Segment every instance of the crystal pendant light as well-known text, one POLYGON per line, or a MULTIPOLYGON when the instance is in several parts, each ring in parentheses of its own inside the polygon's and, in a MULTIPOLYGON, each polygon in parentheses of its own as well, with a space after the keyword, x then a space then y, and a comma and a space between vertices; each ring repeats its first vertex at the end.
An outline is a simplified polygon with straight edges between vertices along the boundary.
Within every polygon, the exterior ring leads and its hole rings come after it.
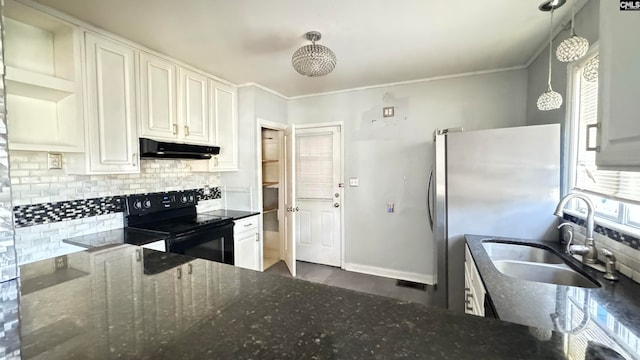
POLYGON ((312 44, 303 46, 297 50, 295 52, 292 57, 292 65, 295 70, 302 75, 310 77, 317 77, 326 75, 333 71, 336 65, 336 57, 333 51, 326 47, 315 43, 321 39, 321 34, 316 31, 311 31, 306 33, 306 38, 313 43, 312 44))
POLYGON ((584 79, 590 82, 595 82, 598 80, 599 62, 599 56, 597 55, 589 60, 585 66, 583 70, 583 75, 584 79))
POLYGON ((561 95, 553 90, 551 86, 552 64, 552 43, 553 21, 553 14, 554 8, 551 8, 551 16, 549 34, 549 60, 548 64, 549 68, 548 75, 548 86, 546 91, 538 98, 537 103, 537 108, 542 111, 546 111, 558 109, 562 104, 563 100, 561 95))
POLYGON ((564 62, 570 62, 575 61, 585 56, 588 50, 589 46, 588 40, 582 37, 576 35, 574 28, 575 16, 573 7, 572 9, 571 32, 571 36, 560 44, 556 50, 556 56, 559 61, 564 62))

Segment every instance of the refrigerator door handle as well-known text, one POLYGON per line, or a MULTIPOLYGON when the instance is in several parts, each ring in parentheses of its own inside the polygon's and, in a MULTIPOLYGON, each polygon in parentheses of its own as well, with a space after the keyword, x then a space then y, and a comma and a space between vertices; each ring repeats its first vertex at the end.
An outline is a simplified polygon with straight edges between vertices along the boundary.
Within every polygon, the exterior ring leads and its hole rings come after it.
POLYGON ((432 203, 431 198, 432 198, 431 194, 433 175, 433 167, 430 171, 429 176, 427 194, 427 209, 430 227, 433 232, 433 228, 434 222, 433 223, 432 203))

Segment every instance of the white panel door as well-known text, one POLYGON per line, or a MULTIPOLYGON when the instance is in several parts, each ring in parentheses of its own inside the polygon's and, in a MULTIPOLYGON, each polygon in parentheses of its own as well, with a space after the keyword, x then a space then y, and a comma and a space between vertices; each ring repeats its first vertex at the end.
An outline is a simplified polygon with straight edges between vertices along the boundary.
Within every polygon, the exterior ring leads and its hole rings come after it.
POLYGON ((284 141, 284 156, 286 173, 284 182, 285 206, 284 227, 285 231, 284 242, 284 260, 292 275, 296 277, 296 216, 297 212, 296 201, 296 192, 295 175, 296 171, 295 156, 295 149, 296 135, 295 125, 292 125, 285 130, 284 141))
POLYGON ((238 166, 238 142, 236 112, 236 91, 233 87, 211 80, 210 81, 211 103, 211 110, 213 118, 213 134, 212 136, 214 144, 220 147, 220 153, 215 161, 215 171, 237 170, 238 166))
POLYGON ((141 109, 140 136, 162 139, 173 140, 177 139, 177 133, 178 129, 176 103, 177 96, 176 79, 176 66, 170 62, 146 53, 141 52, 139 57, 140 69, 140 97, 141 109))
POLYGON ((182 122, 182 128, 177 131, 182 134, 182 138, 187 142, 196 143, 210 144, 210 123, 208 93, 208 81, 207 77, 199 73, 182 68, 179 69, 180 87, 180 103, 181 109, 180 114, 182 122))
POLYGON ((133 172, 139 170, 138 155, 138 141, 136 129, 137 120, 135 82, 135 70, 134 49, 90 33, 86 33, 86 55, 88 112, 90 165, 92 171, 99 172, 133 172))
POLYGON ((640 171, 640 112, 640 103, 637 98, 640 91, 640 42, 636 39, 630 39, 631 34, 640 34, 640 19, 636 11, 620 11, 618 1, 600 1, 599 81, 599 121, 601 125, 600 150, 596 156, 596 164, 600 167, 640 171))
POLYGON ((297 223, 297 238, 296 251, 298 260, 334 266, 341 266, 341 192, 339 186, 341 179, 341 151, 340 126, 332 126, 296 130, 296 204, 299 208, 297 223))

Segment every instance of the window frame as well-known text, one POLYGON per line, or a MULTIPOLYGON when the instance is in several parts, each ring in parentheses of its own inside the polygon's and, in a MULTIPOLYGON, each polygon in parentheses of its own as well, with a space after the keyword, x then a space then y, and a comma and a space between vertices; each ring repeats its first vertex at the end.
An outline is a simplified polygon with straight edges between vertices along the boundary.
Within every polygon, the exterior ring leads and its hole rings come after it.
MULTIPOLYGON (((615 201, 619 202, 618 217, 595 211, 595 218, 596 222, 608 228, 635 236, 640 236, 640 224, 629 220, 629 205, 634 205, 636 204, 627 200, 620 199, 595 192, 576 188, 576 184, 577 178, 576 173, 578 165, 577 160, 579 150, 578 147, 578 132, 580 129, 579 109, 580 103, 580 84, 578 81, 582 75, 581 70, 588 60, 599 53, 599 45, 596 41, 590 48, 584 58, 579 61, 567 64, 567 97, 565 127, 565 163, 566 167, 564 171, 567 180, 564 187, 565 193, 578 192, 586 195, 603 197, 615 201)), ((587 217, 584 212, 579 211, 578 204, 578 200, 573 200, 565 210, 568 214, 582 218, 587 217)))

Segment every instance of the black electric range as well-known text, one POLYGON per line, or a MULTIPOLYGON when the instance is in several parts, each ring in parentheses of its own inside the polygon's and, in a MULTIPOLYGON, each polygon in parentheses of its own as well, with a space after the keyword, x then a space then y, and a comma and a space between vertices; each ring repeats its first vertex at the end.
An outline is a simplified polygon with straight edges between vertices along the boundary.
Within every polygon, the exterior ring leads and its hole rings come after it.
POLYGON ((125 226, 129 229, 134 229, 156 234, 162 234, 165 239, 166 250, 170 252, 234 265, 233 221, 230 217, 210 215, 198 215, 196 210, 197 200, 197 193, 193 190, 179 191, 126 196, 126 207, 125 226))

